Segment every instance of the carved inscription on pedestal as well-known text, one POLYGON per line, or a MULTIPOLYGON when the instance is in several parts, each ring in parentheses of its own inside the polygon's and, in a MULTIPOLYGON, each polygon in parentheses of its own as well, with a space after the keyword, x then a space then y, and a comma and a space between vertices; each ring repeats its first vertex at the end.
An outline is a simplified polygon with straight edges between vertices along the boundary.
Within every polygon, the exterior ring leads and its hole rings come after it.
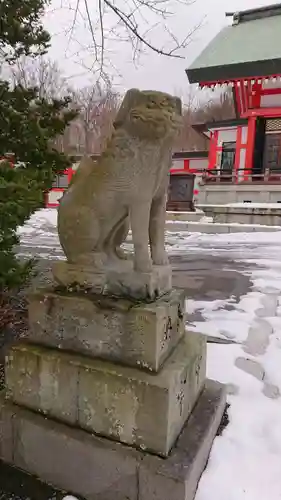
POLYGON ((164 334, 161 343, 161 350, 164 350, 167 345, 170 341, 171 340, 172 328, 172 324, 171 317, 168 317, 168 321, 167 322, 164 330, 164 334))

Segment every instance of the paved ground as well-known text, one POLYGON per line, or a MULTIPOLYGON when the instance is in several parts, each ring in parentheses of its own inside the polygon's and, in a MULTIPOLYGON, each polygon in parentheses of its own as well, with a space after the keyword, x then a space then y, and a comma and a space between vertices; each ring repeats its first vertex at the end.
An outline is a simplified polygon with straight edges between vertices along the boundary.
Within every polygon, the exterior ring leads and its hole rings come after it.
MULTIPOLYGON (((213 255, 209 252, 205 255, 199 255, 192 251, 188 255, 175 255, 171 257, 174 275, 174 286, 186 289, 187 296, 200 300, 226 299, 233 295, 237 300, 248 291, 251 285, 250 279, 241 273, 245 273, 246 265, 234 263, 232 259, 221 255, 213 255)), ((55 491, 35 480, 0 463, 0 500, 62 500, 63 494, 55 491)), ((61 254, 60 248, 56 245, 50 244, 50 239, 46 240, 42 239, 42 247, 25 244, 19 249, 20 256, 31 255, 39 256, 38 268, 39 272, 35 282, 37 285, 46 284, 51 280, 50 259, 46 259, 47 250, 52 258, 58 258, 61 254)), ((196 319, 200 319, 198 313, 196 319)))
POLYGON ((43 484, 39 481, 19 471, 15 471, 12 467, 9 467, 0 462, 0 500, 62 500, 64 493, 56 491, 48 486, 43 484))
MULTIPOLYGON (((241 273, 245 271, 246 265, 238 263, 233 260, 238 253, 234 243, 230 249, 229 246, 223 247, 219 245, 211 249, 208 244, 199 243, 199 252, 196 238, 191 240, 189 253, 180 251, 173 254, 170 258, 174 271, 173 280, 174 286, 186 289, 188 295, 197 300, 212 300, 216 298, 223 299, 233 295, 238 297, 249 289, 250 283, 249 279, 241 273)), ((50 265, 52 260, 62 258, 63 254, 58 239, 56 229, 47 219, 39 230, 28 232, 21 237, 21 245, 17 252, 22 256, 36 256, 39 260, 39 275, 36 282, 42 284, 51 279, 50 265)), ((167 249, 173 248, 175 242, 179 242, 186 237, 183 233, 179 235, 175 233, 167 233, 166 238, 167 249)), ((131 242, 129 236, 127 248, 131 249, 131 242)), ((249 252, 252 248, 248 247, 249 252)))

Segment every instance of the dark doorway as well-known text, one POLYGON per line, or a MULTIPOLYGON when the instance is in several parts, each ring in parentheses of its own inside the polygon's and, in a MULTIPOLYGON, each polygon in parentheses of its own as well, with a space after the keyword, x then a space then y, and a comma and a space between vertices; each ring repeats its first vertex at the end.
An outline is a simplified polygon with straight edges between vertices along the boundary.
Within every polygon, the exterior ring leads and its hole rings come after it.
POLYGON ((221 167, 220 171, 221 181, 224 182, 231 182, 235 163, 236 143, 234 142, 224 142, 222 146, 221 167))
POLYGON ((264 153, 264 168, 266 173, 270 176, 277 174, 281 174, 281 130, 280 132, 272 133, 266 135, 264 153))
POLYGON ((252 180, 263 180, 264 166, 265 133, 266 127, 266 120, 263 118, 257 118, 256 127, 256 131, 254 147, 253 164, 252 174, 253 174, 252 180))
POLYGON ((263 160, 263 171, 266 176, 272 180, 280 180, 281 168, 281 119, 278 118, 266 120, 265 133, 264 151, 263 160), (275 174, 277 174, 276 179, 274 179, 275 174))

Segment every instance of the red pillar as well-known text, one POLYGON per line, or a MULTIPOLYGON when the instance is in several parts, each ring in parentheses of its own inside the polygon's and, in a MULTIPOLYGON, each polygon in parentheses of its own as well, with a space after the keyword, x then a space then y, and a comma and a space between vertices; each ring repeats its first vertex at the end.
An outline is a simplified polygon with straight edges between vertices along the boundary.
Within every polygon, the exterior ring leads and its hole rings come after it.
POLYGON ((240 153, 241 149, 242 133, 242 128, 240 125, 237 129, 236 149, 235 154, 234 176, 234 182, 236 183, 238 182, 239 174, 238 169, 239 171, 240 163, 240 153))
POLYGON ((216 165, 217 155, 218 133, 218 131, 216 130, 212 132, 210 144, 209 155, 209 160, 208 169, 211 170, 215 169, 216 165))
POLYGON ((248 130, 247 149, 246 154, 245 169, 244 180, 248 180, 249 176, 253 167, 254 146, 255 142, 256 124, 256 117, 250 117, 248 123, 248 130))

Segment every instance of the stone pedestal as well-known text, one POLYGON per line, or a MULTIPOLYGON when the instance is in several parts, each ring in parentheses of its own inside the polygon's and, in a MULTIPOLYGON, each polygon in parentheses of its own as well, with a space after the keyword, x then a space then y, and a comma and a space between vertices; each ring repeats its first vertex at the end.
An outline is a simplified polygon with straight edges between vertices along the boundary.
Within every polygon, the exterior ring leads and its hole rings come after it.
POLYGON ((15 405, 0 396, 0 456, 2 460, 34 475, 55 487, 83 497, 88 500, 193 500, 200 477, 205 467, 213 441, 222 418, 225 406, 225 388, 218 383, 207 381, 195 407, 168 457, 164 459, 66 425, 15 405))
POLYGON ((75 352, 86 355, 146 369, 157 372, 184 334, 184 303, 185 299, 184 292, 176 290, 152 303, 135 303, 129 300, 97 295, 70 293, 57 294, 50 290, 42 289, 30 295, 29 306, 29 319, 30 329, 26 336, 26 340, 38 344, 75 352))
POLYGON ((162 455, 166 456, 177 438, 196 401, 205 381, 205 340, 199 335, 191 333, 179 344, 159 374, 151 375, 143 371, 70 354, 50 350, 45 348, 21 345, 12 348, 7 360, 6 373, 7 396, 16 403, 62 421, 101 435, 162 455))
POLYGON ((59 285, 72 289, 79 287, 90 291, 97 294, 113 295, 119 297, 129 297, 138 300, 154 300, 169 292, 172 287, 172 272, 170 266, 153 266, 151 272, 142 273, 134 271, 132 260, 128 259, 123 261, 121 266, 118 261, 118 266, 113 263, 103 272, 93 271, 93 269, 72 264, 67 262, 61 261, 56 262, 53 266, 53 271, 55 279, 59 285))
POLYGON ((30 330, 25 339, 11 349, 6 359, 6 387, 0 410, 0 458, 40 477, 58 487, 81 494, 88 500, 105 500, 118 499, 141 500, 170 499, 173 491, 173 500, 192 500, 199 477, 202 472, 225 405, 224 391, 220 386, 206 385, 206 338, 194 332, 185 332, 184 297, 182 292, 175 290, 151 303, 136 303, 124 298, 73 292, 58 293, 51 290, 40 290, 30 296, 29 312, 30 330), (213 404, 207 419, 200 424, 199 414, 208 406, 207 401, 213 404), (80 467, 88 470, 84 479, 74 472, 80 467), (195 443, 194 438, 201 424, 200 436, 195 443), (54 466, 59 456, 62 463, 58 469, 54 466))

